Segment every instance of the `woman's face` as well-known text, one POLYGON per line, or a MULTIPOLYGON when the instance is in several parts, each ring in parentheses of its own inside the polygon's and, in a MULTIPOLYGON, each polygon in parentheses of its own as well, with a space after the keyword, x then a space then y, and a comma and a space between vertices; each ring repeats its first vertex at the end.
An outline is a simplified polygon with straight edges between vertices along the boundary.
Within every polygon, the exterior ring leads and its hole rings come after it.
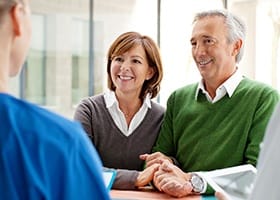
POLYGON ((141 45, 138 45, 121 55, 116 56, 112 59, 110 71, 111 73, 111 78, 116 88, 116 93, 131 94, 139 95, 141 91, 144 82, 152 77, 154 73, 152 67, 149 67, 145 52, 141 45))

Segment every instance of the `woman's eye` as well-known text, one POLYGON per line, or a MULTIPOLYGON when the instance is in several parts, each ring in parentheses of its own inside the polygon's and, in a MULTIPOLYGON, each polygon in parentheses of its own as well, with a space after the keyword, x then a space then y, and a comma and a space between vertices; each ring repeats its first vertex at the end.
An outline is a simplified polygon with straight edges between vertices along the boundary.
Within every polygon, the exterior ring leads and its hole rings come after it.
POLYGON ((139 60, 135 59, 134 58, 133 63, 141 64, 141 62, 139 60))
POLYGON ((116 57, 115 56, 114 61, 121 62, 122 60, 122 58, 120 57, 116 57))

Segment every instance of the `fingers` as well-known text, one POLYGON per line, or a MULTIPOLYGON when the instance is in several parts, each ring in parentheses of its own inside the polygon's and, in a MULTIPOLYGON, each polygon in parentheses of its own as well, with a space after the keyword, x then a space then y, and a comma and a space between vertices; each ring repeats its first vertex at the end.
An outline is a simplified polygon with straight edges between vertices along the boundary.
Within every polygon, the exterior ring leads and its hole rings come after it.
POLYGON ((172 163, 171 159, 163 154, 159 152, 154 152, 156 153, 148 154, 143 154, 139 156, 139 158, 146 161, 146 166, 148 167, 152 165, 157 163, 158 164, 164 163, 162 162, 166 160, 167 160, 172 163))
POLYGON ((185 180, 189 180, 190 178, 190 174, 186 173, 179 168, 175 165, 170 163, 171 162, 165 161, 161 164, 160 168, 162 171, 167 172, 170 174, 172 174, 174 176, 183 178, 184 176, 185 180))
POLYGON ((140 158, 141 159, 146 161, 146 167, 149 167, 155 164, 160 164, 160 162, 159 157, 160 157, 158 152, 151 154, 143 154, 139 156, 140 158))
POLYGON ((185 196, 191 193, 192 187, 189 182, 189 175, 173 164, 171 159, 160 152, 156 152, 151 154, 143 154, 139 156, 141 159, 146 161, 146 169, 142 172, 140 174, 138 178, 138 186, 143 186, 152 180, 155 186, 158 190, 166 193, 172 196, 179 197, 185 196))
POLYGON ((187 181, 183 178, 185 177, 180 177, 176 176, 176 173, 175 175, 172 173, 164 171, 160 168, 159 169, 159 170, 154 173, 154 177, 153 179, 155 186, 159 189, 165 184, 171 180, 173 179, 177 179, 178 182, 184 183, 187 181))
POLYGON ((149 155, 150 154, 142 154, 138 157, 142 160, 146 160, 149 155))
POLYGON ((179 197, 187 196, 187 195, 192 193, 192 187, 190 183, 188 182, 182 182, 179 180, 172 178, 168 178, 161 181, 160 186, 161 191, 162 191, 172 196, 179 197))
POLYGON ((183 186, 180 184, 173 181, 169 182, 162 186, 162 191, 172 196, 179 197, 180 197, 184 196, 185 192, 184 190, 183 192, 183 186))
POLYGON ((154 173, 153 182, 156 187, 161 191, 162 184, 163 186, 166 182, 168 177, 167 173, 159 169, 159 170, 154 173))
POLYGON ((160 168, 162 168, 160 169, 166 172, 172 172, 173 168, 174 165, 172 164, 168 161, 164 160, 162 163, 160 168))
POLYGON ((142 187, 146 185, 153 180, 154 174, 158 169, 159 168, 159 164, 155 164, 151 166, 144 169, 144 171, 140 172, 137 178, 135 185, 138 187, 142 187))

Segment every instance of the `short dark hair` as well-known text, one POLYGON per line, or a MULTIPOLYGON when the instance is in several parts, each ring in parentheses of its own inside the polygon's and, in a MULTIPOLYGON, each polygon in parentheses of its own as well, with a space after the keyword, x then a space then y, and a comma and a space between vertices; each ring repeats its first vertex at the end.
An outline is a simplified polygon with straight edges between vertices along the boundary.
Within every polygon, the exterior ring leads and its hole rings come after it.
POLYGON ((5 14, 9 11, 10 11, 11 8, 18 3, 20 3, 24 4, 24 1, 22 0, 0 0, 0 24, 2 21, 2 19, 5 14))

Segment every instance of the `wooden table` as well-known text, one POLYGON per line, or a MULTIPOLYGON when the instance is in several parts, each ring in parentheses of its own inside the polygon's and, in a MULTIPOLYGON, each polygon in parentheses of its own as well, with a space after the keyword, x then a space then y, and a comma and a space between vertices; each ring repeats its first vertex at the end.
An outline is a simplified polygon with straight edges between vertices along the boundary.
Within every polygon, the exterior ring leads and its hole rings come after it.
POLYGON ((172 197, 168 195, 157 191, 151 190, 114 190, 114 189, 110 191, 110 195, 113 200, 150 200, 148 199, 157 200, 157 199, 164 200, 215 200, 215 197, 205 197, 197 195, 187 196, 188 197, 178 198, 172 197))

